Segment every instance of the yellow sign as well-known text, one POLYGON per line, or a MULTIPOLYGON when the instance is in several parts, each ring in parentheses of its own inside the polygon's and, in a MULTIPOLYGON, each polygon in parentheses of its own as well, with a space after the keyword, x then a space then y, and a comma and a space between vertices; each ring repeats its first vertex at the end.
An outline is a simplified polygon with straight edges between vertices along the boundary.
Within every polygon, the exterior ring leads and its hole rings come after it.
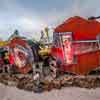
POLYGON ((7 41, 0 41, 0 46, 5 46, 9 43, 7 41))

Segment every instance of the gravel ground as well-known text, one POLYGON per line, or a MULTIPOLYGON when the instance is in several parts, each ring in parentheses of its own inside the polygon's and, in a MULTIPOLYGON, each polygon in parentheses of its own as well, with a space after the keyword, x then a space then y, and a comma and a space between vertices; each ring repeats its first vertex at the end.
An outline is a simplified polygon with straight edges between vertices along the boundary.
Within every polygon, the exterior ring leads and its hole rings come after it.
POLYGON ((0 84, 0 100, 100 100, 100 88, 92 89, 81 88, 71 87, 67 87, 60 90, 53 90, 49 92, 44 92, 40 94, 38 94, 33 92, 29 92, 22 90, 20 90, 15 87, 9 87, 2 84, 0 84))

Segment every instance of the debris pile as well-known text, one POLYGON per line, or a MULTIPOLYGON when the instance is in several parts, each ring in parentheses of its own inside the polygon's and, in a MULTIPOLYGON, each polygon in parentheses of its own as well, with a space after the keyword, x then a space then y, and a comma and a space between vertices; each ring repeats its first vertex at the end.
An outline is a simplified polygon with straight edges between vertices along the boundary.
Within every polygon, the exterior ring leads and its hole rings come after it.
POLYGON ((16 75, 6 74, 0 74, 0 83, 2 83, 9 86, 14 86, 20 89, 25 89, 23 90, 38 92, 49 91, 53 89, 61 89, 63 87, 73 87, 88 88, 88 89, 100 87, 100 77, 98 76, 67 76, 60 78, 54 79, 50 81, 51 80, 44 80, 41 82, 40 83, 37 87, 37 84, 36 86, 34 81, 32 77, 33 76, 28 75, 26 76, 24 75, 20 76, 22 75, 18 75, 14 74, 16 75))

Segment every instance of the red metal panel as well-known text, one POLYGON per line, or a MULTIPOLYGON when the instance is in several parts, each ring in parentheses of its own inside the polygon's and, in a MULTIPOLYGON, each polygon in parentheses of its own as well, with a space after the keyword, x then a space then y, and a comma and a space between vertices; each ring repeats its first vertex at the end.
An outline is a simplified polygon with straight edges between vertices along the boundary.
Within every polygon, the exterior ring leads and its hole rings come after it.
POLYGON ((64 57, 63 53, 62 48, 51 48, 51 52, 52 56, 56 57, 61 59, 62 62, 64 62, 64 57))
POLYGON ((78 57, 77 64, 68 65, 64 65, 64 70, 69 71, 67 72, 72 72, 78 74, 87 74, 92 70, 98 67, 100 67, 100 61, 99 63, 100 59, 100 51, 95 51, 97 52, 91 52, 80 55, 76 56, 78 57))
POLYGON ((98 21, 94 20, 88 20, 81 17, 75 16, 76 17, 72 17, 67 20, 62 24, 56 27, 54 31, 55 32, 69 32, 69 31, 74 33, 73 36, 75 40, 89 40, 96 39, 97 34, 100 34, 100 23, 98 21))

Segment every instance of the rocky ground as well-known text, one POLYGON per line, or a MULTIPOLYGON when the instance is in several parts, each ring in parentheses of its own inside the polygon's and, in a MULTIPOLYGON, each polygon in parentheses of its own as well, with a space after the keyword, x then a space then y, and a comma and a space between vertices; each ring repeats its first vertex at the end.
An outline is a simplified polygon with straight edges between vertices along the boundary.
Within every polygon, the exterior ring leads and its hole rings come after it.
POLYGON ((17 74, 18 75, 14 74, 0 74, 0 83, 4 84, 8 86, 10 86, 17 87, 17 88, 29 91, 32 91, 40 93, 41 92, 50 91, 56 89, 60 89, 66 87, 75 87, 86 88, 90 89, 92 88, 96 88, 100 87, 100 76, 63 76, 56 79, 50 80, 47 79, 49 78, 42 80, 38 87, 37 85, 36 85, 31 75, 25 75, 19 74, 21 75, 17 74))
POLYGON ((56 79, 52 80, 49 78, 45 78, 38 87, 36 86, 34 81, 32 77, 32 75, 14 74, 0 74, 0 100, 67 100, 65 99, 72 100, 100 100, 100 76, 66 76, 62 76, 56 79))

